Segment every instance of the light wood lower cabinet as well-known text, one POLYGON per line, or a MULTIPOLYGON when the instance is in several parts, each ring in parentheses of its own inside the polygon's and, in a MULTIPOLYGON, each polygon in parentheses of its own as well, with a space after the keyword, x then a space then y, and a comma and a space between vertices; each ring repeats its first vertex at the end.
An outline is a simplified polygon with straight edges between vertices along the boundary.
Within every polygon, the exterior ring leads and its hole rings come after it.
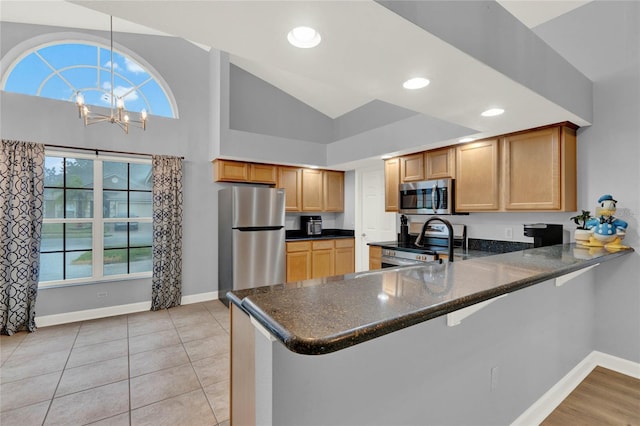
POLYGON ((382 248, 379 246, 369 246, 369 269, 371 270, 382 269, 381 261, 382 253, 382 248))
POLYGON ((335 239, 296 241, 286 243, 287 249, 286 262, 287 282, 291 282, 355 272, 355 240, 352 238, 342 238, 340 239, 335 239))
POLYGON ((355 272, 355 239, 334 239, 335 249, 335 275, 341 275, 355 272))

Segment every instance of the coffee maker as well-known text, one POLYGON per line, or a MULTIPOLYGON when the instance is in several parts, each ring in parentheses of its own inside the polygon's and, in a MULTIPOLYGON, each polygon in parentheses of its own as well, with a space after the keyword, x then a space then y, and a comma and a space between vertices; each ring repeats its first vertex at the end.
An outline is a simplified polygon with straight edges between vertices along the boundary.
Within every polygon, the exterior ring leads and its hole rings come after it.
POLYGON ((322 220, 321 216, 317 215, 311 216, 300 216, 301 231, 308 236, 317 236, 322 235, 322 220))
POLYGON ((540 247, 554 245, 563 243, 563 226, 558 224, 550 224, 539 223, 535 224, 524 224, 524 235, 530 237, 534 237, 534 247, 540 247))

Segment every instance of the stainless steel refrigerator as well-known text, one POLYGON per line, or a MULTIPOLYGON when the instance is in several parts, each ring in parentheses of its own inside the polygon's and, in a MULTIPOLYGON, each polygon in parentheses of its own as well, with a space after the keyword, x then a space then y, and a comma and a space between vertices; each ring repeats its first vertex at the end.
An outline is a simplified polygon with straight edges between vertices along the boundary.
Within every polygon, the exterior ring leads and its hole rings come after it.
POLYGON ((286 276, 285 263, 286 259, 285 246, 285 190, 263 187, 234 186, 222 189, 218 193, 218 287, 219 297, 228 307, 228 301, 226 295, 228 291, 281 283, 285 282, 286 276))

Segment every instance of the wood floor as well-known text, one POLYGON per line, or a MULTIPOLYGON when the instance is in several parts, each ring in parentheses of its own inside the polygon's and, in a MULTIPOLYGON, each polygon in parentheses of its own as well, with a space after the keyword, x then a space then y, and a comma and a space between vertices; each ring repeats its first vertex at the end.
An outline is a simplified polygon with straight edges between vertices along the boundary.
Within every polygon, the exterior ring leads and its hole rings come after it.
POLYGON ((580 425, 640 425, 640 380, 599 366, 594 369, 554 411, 541 423, 545 426, 580 425))

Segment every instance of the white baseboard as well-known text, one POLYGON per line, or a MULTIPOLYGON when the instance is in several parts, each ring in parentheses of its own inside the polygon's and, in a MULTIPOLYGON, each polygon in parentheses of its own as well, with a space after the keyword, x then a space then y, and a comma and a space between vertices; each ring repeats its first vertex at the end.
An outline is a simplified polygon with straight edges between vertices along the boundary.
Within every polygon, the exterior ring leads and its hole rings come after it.
POLYGON ((597 351, 593 351, 588 355, 577 365, 514 421, 511 425, 539 425, 587 376, 597 365, 627 375, 640 379, 640 363, 634 362, 597 351))
MULTIPOLYGON (((143 302, 92 309, 36 317, 36 327, 44 327, 68 323, 95 319, 147 311, 151 310, 151 300, 143 302)), ((181 305, 189 304, 218 299, 218 291, 183 296, 181 300, 181 305)))

